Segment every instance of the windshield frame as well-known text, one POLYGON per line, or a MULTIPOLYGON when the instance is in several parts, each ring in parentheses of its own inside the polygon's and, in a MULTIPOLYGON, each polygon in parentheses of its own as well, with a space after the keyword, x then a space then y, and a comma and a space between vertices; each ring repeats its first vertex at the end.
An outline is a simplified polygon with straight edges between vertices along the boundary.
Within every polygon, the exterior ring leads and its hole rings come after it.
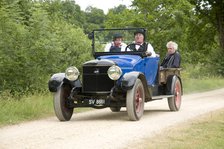
MULTIPOLYGON (((138 55, 142 57, 146 57, 145 52, 135 51, 130 51, 114 52, 97 52, 95 44, 96 40, 95 41, 96 35, 97 32, 110 31, 131 31, 133 32, 139 30, 143 30, 146 36, 146 29, 141 27, 138 28, 113 28, 103 29, 105 28, 97 29, 93 30, 91 34, 92 40, 92 53, 95 58, 100 57, 98 56, 109 55, 125 55, 123 54, 130 55, 138 55)), ((134 34, 133 36, 133 41, 134 39, 134 34)), ((146 37, 145 38, 146 40, 146 37)))

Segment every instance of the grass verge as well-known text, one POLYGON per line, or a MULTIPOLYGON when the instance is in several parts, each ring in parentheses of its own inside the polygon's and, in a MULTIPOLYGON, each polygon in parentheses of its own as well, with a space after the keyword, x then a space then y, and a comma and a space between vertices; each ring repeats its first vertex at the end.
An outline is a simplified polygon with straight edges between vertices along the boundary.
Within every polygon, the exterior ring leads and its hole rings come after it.
POLYGON ((53 109, 52 100, 50 96, 51 95, 45 95, 41 96, 35 96, 25 97, 20 100, 6 99, 8 100, 0 100, 0 107, 4 107, 0 109, 0 126, 8 124, 15 124, 24 121, 36 119, 46 117, 53 114, 53 109))
POLYGON ((192 78, 184 79, 182 81, 184 94, 194 93, 198 92, 202 92, 216 89, 223 88, 224 86, 224 78, 212 77, 208 78, 198 79, 190 79, 192 78))
POLYGON ((222 110, 211 112, 208 114, 201 116, 197 118, 192 122, 187 122, 182 124, 177 127, 170 128, 164 131, 160 134, 158 134, 152 138, 150 138, 144 139, 142 143, 137 143, 142 145, 136 148, 147 149, 200 149, 223 149, 224 145, 224 119, 223 114, 224 116, 224 112, 223 108, 222 110))
MULTIPOLYGON (((20 100, 9 99, 5 100, 0 99, 0 127, 7 125, 17 124, 21 122, 37 119, 53 116, 54 114, 52 94, 49 93, 48 95, 35 95, 27 97, 25 97, 20 100)), ((84 109, 82 108, 76 108, 75 111, 76 112, 78 113, 81 112, 88 110, 89 108, 84 109)))

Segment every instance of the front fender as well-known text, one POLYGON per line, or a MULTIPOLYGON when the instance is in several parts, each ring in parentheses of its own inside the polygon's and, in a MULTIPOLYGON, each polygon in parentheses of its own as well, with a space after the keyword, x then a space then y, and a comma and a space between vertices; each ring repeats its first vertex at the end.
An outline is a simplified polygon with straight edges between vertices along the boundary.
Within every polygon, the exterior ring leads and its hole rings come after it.
POLYGON ((48 82, 48 87, 50 92, 57 92, 57 90, 61 83, 65 77, 65 73, 55 73, 57 74, 53 74, 48 82))
POLYGON ((131 72, 124 74, 121 80, 121 87, 123 90, 127 90, 131 89, 134 85, 136 80, 140 75, 142 73, 138 72, 131 72))
POLYGON ((127 73, 122 77, 121 84, 121 88, 126 91, 133 88, 133 87, 135 83, 138 78, 140 79, 144 87, 145 93, 146 102, 147 101, 149 101, 150 100, 152 96, 151 92, 152 92, 150 88, 148 87, 146 78, 145 77, 143 73, 139 72, 129 72, 131 73, 127 73))
POLYGON ((58 89, 62 83, 65 84, 67 84, 71 86, 71 88, 76 87, 81 87, 81 81, 79 79, 75 81, 70 81, 65 78, 65 73, 57 73, 53 75, 48 82, 48 87, 50 92, 57 92, 58 89))

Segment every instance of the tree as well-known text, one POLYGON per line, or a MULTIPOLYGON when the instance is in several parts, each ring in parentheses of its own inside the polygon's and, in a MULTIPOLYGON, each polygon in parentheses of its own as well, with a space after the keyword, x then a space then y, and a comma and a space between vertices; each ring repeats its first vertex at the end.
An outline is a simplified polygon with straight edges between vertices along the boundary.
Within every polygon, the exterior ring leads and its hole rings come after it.
POLYGON ((144 14, 138 13, 135 10, 131 9, 127 9, 126 6, 120 5, 117 7, 115 7, 109 10, 108 15, 107 13, 105 24, 106 28, 112 28, 133 27, 142 27, 146 26, 146 22, 141 18, 144 18, 144 14))
POLYGON ((80 6, 75 3, 75 1, 69 0, 64 1, 58 0, 50 1, 52 0, 48 0, 43 2, 42 3, 43 8, 47 11, 52 18, 56 19, 61 18, 59 19, 63 19, 67 22, 75 26, 82 27, 82 25, 86 22, 85 17, 85 15, 83 11, 81 11, 80 6))
POLYGON ((205 20, 211 23, 216 29, 218 33, 219 39, 219 43, 222 50, 224 54, 224 0, 196 0, 198 1, 193 0, 189 0, 191 3, 195 5, 196 11, 198 16, 200 16, 200 18, 205 20))
POLYGON ((94 29, 100 28, 104 28, 105 15, 102 9, 99 9, 94 7, 88 6, 90 7, 87 7, 85 11, 86 19, 86 23, 84 25, 84 29, 85 33, 89 33, 94 29))
POLYGON ((115 14, 119 14, 123 12, 123 11, 127 9, 128 8, 124 5, 121 5, 120 3, 120 5, 111 9, 108 10, 111 11, 115 14))
MULTIPOLYGON (((189 18, 191 18, 193 12, 191 11, 193 8, 186 0, 182 0, 178 1, 178 3, 174 0, 164 1, 166 0, 134 0, 132 5, 132 9, 125 9, 119 13, 116 13, 116 11, 110 10, 107 16, 107 21, 105 22, 106 26, 111 26, 128 27, 126 26, 133 27, 143 27, 147 29, 147 33, 148 37, 147 41, 151 42, 155 49, 157 53, 160 53, 163 57, 165 54, 165 46, 167 41, 172 40, 176 41, 179 45, 181 50, 187 51, 192 49, 187 49, 187 44, 186 42, 187 36, 186 34, 188 31, 189 18)), ((185 57, 183 53, 183 57, 185 57)))
POLYGON ((196 0, 198 1, 191 0, 187 0, 190 2, 194 5, 195 5, 195 15, 199 18, 198 23, 199 24, 197 32, 199 31, 203 31, 204 33, 205 34, 201 34, 200 33, 201 37, 207 38, 207 40, 201 41, 201 46, 204 50, 206 46, 211 52, 208 52, 209 57, 210 55, 209 62, 211 67, 210 68, 211 72, 214 72, 219 74, 224 75, 224 58, 219 56, 224 54, 224 0, 196 0))
MULTIPOLYGON (((20 95, 47 90, 47 82, 49 79, 51 74, 59 72, 64 72, 68 66, 74 65, 80 68, 83 62, 91 58, 91 42, 84 33, 82 29, 78 27, 73 27, 76 26, 59 15, 60 13, 56 12, 51 15, 46 7, 49 3, 32 2, 24 0, 16 0, 11 3, 7 3, 7 1, 1 1, 0 10, 0 53, 0 93, 6 90, 15 95, 20 95)), ((59 8, 60 4, 58 4, 59 8)))

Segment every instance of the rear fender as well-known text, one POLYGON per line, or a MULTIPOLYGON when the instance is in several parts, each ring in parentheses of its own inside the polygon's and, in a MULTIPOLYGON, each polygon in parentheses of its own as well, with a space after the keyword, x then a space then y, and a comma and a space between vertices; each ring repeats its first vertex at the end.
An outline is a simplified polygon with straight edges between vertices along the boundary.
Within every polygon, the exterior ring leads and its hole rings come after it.
POLYGON ((168 75, 166 86, 166 93, 167 95, 171 95, 172 93, 171 89, 172 91, 172 83, 175 78, 178 78, 180 81, 182 93, 181 91, 182 96, 183 94, 182 81, 180 77, 176 75, 170 75, 169 77, 168 75))

